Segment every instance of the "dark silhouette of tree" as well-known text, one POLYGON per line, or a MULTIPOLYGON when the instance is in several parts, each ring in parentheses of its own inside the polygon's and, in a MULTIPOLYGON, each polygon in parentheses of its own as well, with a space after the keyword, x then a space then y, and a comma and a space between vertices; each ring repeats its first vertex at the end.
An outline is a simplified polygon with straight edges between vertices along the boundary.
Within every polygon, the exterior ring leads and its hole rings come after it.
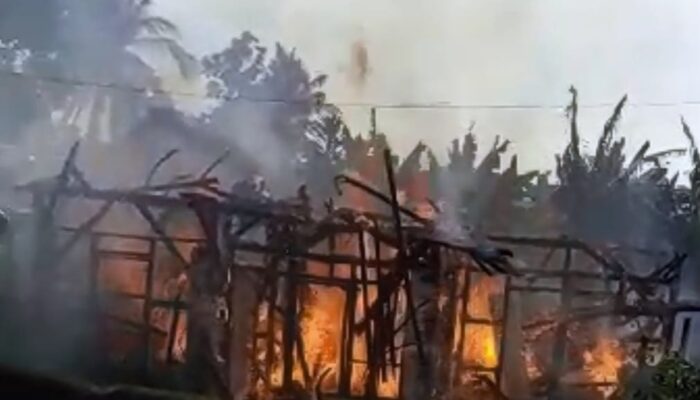
MULTIPOLYGON (((517 157, 513 156, 508 166, 503 168, 502 159, 511 144, 507 140, 502 142, 497 137, 491 148, 481 160, 477 162, 478 147, 473 123, 462 141, 454 139, 448 153, 448 163, 442 168, 432 156, 430 162, 432 194, 436 199, 445 199, 458 214, 462 225, 485 232, 510 232, 525 224, 524 213, 541 200, 535 191, 537 181, 542 181, 547 176, 536 171, 519 173, 517 162, 517 157)), ((535 225, 527 224, 530 230, 535 225)))
MULTIPOLYGON (((184 77, 192 76, 196 70, 195 61, 178 43, 178 31, 174 24, 163 18, 151 15, 149 10, 151 0, 133 0, 121 1, 97 0, 86 4, 71 2, 68 8, 68 19, 63 30, 68 39, 68 46, 64 52, 63 63, 75 79, 155 90, 160 88, 160 82, 154 70, 144 60, 143 56, 169 57, 175 62, 184 77)), ((81 88, 71 88, 62 105, 64 111, 62 122, 67 125, 75 125, 82 118, 87 121, 87 131, 93 134, 102 130, 114 136, 122 136, 136 120, 142 116, 152 102, 154 96, 118 89, 85 87, 81 88)))
POLYGON ((121 135, 144 113, 153 98, 147 92, 161 87, 154 70, 144 60, 142 56, 171 57, 185 77, 195 72, 195 60, 178 44, 177 29, 169 20, 149 14, 150 0, 126 0, 122 1, 100 0, 77 2, 63 0, 29 1, 10 0, 7 4, 3 3, 3 23, 0 29, 0 39, 14 41, 17 47, 28 51, 28 56, 23 65, 24 80, 40 77, 56 78, 65 82, 48 82, 39 78, 35 84, 41 95, 37 97, 37 101, 44 101, 52 111, 59 111, 62 115, 59 125, 75 129, 79 127, 94 134, 101 130, 105 135, 121 135), (143 93, 115 88, 91 86, 92 82, 120 87, 133 87, 145 89, 143 93), (72 81, 88 82, 86 85, 74 85, 72 81))
POLYGON ((252 154, 260 161, 258 165, 251 166, 251 171, 260 172, 283 185, 292 182, 290 172, 298 171, 299 156, 303 153, 312 116, 320 110, 325 97, 321 91, 326 76, 311 76, 293 50, 289 51, 277 44, 273 55, 269 55, 267 50, 252 34, 245 32, 239 37, 233 39, 228 47, 221 52, 205 57, 202 63, 205 75, 210 81, 208 89, 211 96, 220 100, 215 109, 204 118, 205 125, 252 154))
POLYGON ((554 192, 552 200, 562 217, 561 231, 580 238, 599 241, 612 241, 632 243, 643 245, 652 240, 658 245, 658 237, 651 238, 649 234, 655 225, 655 219, 649 207, 661 193, 659 188, 668 184, 667 171, 656 161, 660 154, 652 155, 648 154, 650 143, 646 141, 627 164, 623 153, 625 144, 624 138, 614 138, 614 134, 621 117, 626 100, 626 95, 617 103, 612 114, 605 124, 594 155, 585 155, 581 149, 577 121, 578 106, 576 89, 571 87, 572 100, 568 108, 568 113, 570 124, 570 141, 563 154, 557 156, 557 174, 559 185, 554 192))
POLYGON ((350 130, 344 122, 340 111, 335 105, 325 105, 316 113, 312 117, 307 130, 307 138, 304 148, 302 162, 302 175, 309 186, 313 198, 318 197, 325 199, 333 196, 335 192, 333 185, 333 178, 348 169, 348 150, 345 145, 352 140, 350 130))

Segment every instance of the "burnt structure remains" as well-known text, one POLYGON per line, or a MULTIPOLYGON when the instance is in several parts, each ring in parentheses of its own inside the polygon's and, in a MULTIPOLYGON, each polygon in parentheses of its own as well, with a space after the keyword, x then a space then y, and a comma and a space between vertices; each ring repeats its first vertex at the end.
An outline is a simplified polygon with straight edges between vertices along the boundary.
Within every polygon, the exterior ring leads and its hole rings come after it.
POLYGON ((634 367, 649 362, 649 356, 685 346, 688 327, 674 331, 678 313, 698 311, 700 305, 678 301, 678 278, 685 256, 609 245, 598 246, 563 237, 551 238, 493 236, 479 245, 444 235, 435 222, 399 205, 390 154, 386 153, 387 195, 348 176, 337 176, 338 189, 353 189, 384 204, 386 213, 336 206, 329 200, 323 215, 313 211, 304 186, 293 199, 272 200, 256 181, 239 183, 227 192, 210 174, 216 165, 197 176, 160 184, 151 183, 155 172, 168 156, 158 161, 142 186, 126 189, 97 189, 78 168, 76 144, 56 177, 19 187, 33 196, 34 252, 31 269, 31 312, 38 320, 50 321, 57 297, 89 314, 91 340, 84 352, 107 363, 124 363, 154 386, 163 376, 174 375, 184 389, 229 398, 338 398, 342 399, 515 398, 567 398, 575 390, 597 399, 617 385, 616 373, 632 354, 634 367), (585 341, 615 340, 614 349, 585 341))

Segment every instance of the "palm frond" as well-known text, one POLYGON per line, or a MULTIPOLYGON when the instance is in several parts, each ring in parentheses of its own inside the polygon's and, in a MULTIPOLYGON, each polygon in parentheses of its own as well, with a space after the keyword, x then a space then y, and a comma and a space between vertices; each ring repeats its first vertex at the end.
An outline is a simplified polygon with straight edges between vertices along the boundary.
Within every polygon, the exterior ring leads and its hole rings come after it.
POLYGON ((612 143, 612 137, 621 118, 621 112, 627 100, 627 95, 625 95, 616 105, 612 114, 605 123, 602 135, 599 139, 594 161, 594 169, 597 170, 601 169, 610 150, 612 143))
POLYGON ((318 89, 327 83, 328 75, 324 74, 322 74, 315 77, 309 82, 309 86, 313 89, 318 89))
POLYGON ((171 57, 176 64, 180 73, 184 78, 189 79, 195 76, 199 68, 199 64, 195 57, 188 52, 174 39, 165 37, 142 37, 137 40, 136 44, 147 48, 153 51, 164 53, 171 57))
POLYGON ((634 156, 628 166, 625 170, 623 174, 623 178, 627 179, 640 169, 646 158, 645 154, 650 147, 650 142, 646 141, 640 148, 634 156))
POLYGON ((571 86, 569 90, 572 96, 571 102, 567 107, 566 111, 570 121, 570 141, 569 150, 571 153, 573 159, 577 161, 580 160, 580 151, 579 147, 580 139, 578 131, 577 121, 578 111, 578 106, 577 99, 578 93, 575 87, 571 86))
POLYGON ((694 136, 689 126, 682 116, 681 118, 681 122, 684 133, 688 140, 689 140, 692 154, 692 168, 690 174, 690 181, 692 201, 692 206, 694 210, 694 214, 697 218, 697 214, 700 202, 700 155, 694 139, 694 136))
POLYGON ((669 187, 673 188, 675 187, 679 177, 680 173, 678 172, 676 172, 669 181, 669 187))
POLYGON ((646 155, 644 161, 650 161, 653 159, 663 159, 671 157, 677 157, 686 155, 688 152, 688 150, 683 148, 675 148, 673 149, 669 149, 661 151, 646 155))
POLYGON ((401 182, 407 182, 420 171, 421 167, 421 158, 427 149, 427 146, 422 142, 418 142, 418 143, 411 152, 401 164, 398 170, 397 175, 397 179, 401 182))
POLYGON ((166 35, 175 38, 180 38, 180 31, 174 23, 164 18, 155 16, 150 16, 140 19, 140 27, 141 31, 147 34, 155 36, 161 36, 166 35))
POLYGON ((690 148, 692 157, 694 163, 700 164, 700 158, 694 137, 690 128, 682 116, 681 117, 681 122, 684 133, 690 144, 690 148))

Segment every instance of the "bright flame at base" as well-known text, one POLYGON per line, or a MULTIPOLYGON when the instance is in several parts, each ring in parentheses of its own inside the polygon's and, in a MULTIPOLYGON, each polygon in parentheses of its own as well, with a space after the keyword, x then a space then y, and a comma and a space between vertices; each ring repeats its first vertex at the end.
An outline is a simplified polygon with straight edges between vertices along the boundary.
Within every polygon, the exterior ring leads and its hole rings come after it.
MULTIPOLYGON (((465 334, 465 344, 463 356, 466 362, 470 365, 476 365, 488 368, 493 368, 497 366, 498 362, 498 351, 496 330, 493 324, 482 324, 468 323, 465 334)), ((493 317, 491 307, 491 296, 496 295, 502 292, 501 281, 497 278, 482 277, 471 287, 468 306, 468 313, 470 317, 483 319, 493 321, 493 317)))
POLYGON ((600 338, 592 349, 588 350, 583 353, 584 365, 584 370, 589 378, 592 382, 611 383, 618 383, 618 373, 623 364, 624 356, 624 351, 617 340, 605 338, 600 338))
POLYGON ((608 384, 606 385, 597 386, 596 389, 605 399, 613 394, 619 380, 618 374, 625 360, 625 352, 619 341, 610 338, 600 337, 592 348, 583 352, 582 356, 584 364, 583 371, 589 382, 593 383, 608 384))

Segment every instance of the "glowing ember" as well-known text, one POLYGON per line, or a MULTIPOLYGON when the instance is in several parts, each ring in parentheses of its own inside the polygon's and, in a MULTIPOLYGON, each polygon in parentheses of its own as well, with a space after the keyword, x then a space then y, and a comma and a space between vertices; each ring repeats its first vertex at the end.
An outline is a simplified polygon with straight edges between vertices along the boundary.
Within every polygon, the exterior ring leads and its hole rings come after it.
POLYGON ((584 370, 589 378, 592 382, 609 383, 618 383, 618 373, 623 364, 624 356, 624 351, 617 340, 602 338, 596 342, 592 349, 583 352, 584 370))
POLYGON ((542 375, 542 371, 537 361, 534 351, 531 346, 527 346, 521 352, 525 365, 526 374, 530 380, 539 379, 542 375))

